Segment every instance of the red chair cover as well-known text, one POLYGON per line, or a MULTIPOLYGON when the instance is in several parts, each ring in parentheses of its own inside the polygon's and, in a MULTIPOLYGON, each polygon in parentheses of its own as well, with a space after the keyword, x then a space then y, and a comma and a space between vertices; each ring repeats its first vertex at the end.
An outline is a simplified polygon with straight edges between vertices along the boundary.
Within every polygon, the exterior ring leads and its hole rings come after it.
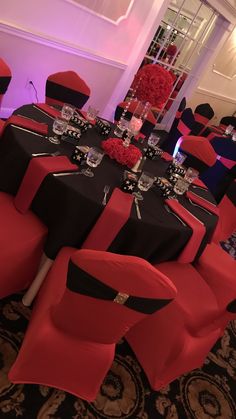
POLYGON ((1 103, 5 93, 6 93, 12 77, 10 68, 9 67, 4 60, 0 58, 0 106, 1 108, 1 103))
POLYGON ((220 202, 218 206, 219 214, 219 220, 212 239, 216 244, 220 241, 223 241, 229 238, 236 229, 236 179, 230 186, 227 191, 223 198, 220 202), (235 203, 231 197, 231 194, 235 196, 235 203))
POLYGON ((218 302, 219 310, 218 316, 216 320, 223 333, 225 327, 227 326, 228 322, 236 318, 236 261, 218 245, 214 243, 207 245, 207 246, 195 265, 196 268, 201 275, 212 290, 218 302), (233 310, 230 306, 232 302, 235 302, 235 306, 233 310))
POLYGON ((29 164, 19 189, 15 198, 14 203, 18 211, 24 214, 30 207, 33 200, 41 184, 46 176, 50 173, 60 172, 67 171, 77 171, 79 166, 72 164, 66 156, 55 156, 53 157, 36 157, 32 159, 29 164))
POLYGON ((183 263, 190 263, 194 260, 196 256, 202 241, 206 232, 205 226, 176 200, 174 199, 167 199, 165 202, 172 210, 186 222, 189 227, 191 227, 193 232, 188 242, 182 251, 178 258, 178 262, 183 263))
POLYGON ((99 218, 87 237, 85 241, 81 247, 85 249, 103 250, 107 250, 121 229, 125 224, 129 218, 134 198, 134 196, 123 192, 119 189, 115 188, 108 202, 99 218))
POLYGON ((209 142, 208 141, 207 142, 205 137, 189 136, 183 136, 178 140, 176 150, 181 149, 182 151, 194 156, 195 157, 204 163, 208 166, 212 166, 216 163, 217 156, 213 148, 209 142))
POLYGON ((158 272, 147 262, 139 258, 89 250, 80 250, 76 252, 74 248, 64 248, 58 255, 40 291, 23 344, 15 363, 9 372, 9 378, 12 382, 39 383, 62 389, 86 400, 94 400, 101 384, 114 358, 115 345, 125 332, 148 315, 142 311, 144 302, 148 308, 150 304, 160 308, 172 300, 175 296, 176 292, 175 288, 167 278, 158 272), (117 303, 121 295, 117 296, 117 292, 123 293, 123 302, 126 297, 125 303, 117 303), (129 304, 137 304, 138 308, 129 308, 129 304), (111 295, 114 290, 115 298, 111 295), (67 268, 68 274, 66 283, 67 268), (92 374, 87 373, 92 370, 92 374))
POLYGON ((0 256, 0 299, 13 293, 18 292, 26 288, 32 281, 36 274, 43 251, 43 247, 46 239, 47 229, 39 219, 30 211, 23 215, 18 212, 14 205, 13 197, 0 191, 0 245, 1 249, 0 256))
POLYGON ((166 262, 156 266, 156 268, 170 278, 177 289, 177 295, 174 301, 168 306, 139 323, 130 330, 125 337, 133 350, 146 374, 151 386, 154 390, 158 390, 171 382, 184 373, 188 372, 195 368, 200 367, 211 348, 219 337, 221 333, 220 327, 215 326, 213 322, 218 313, 218 306, 215 296, 206 283, 196 270, 189 264, 180 264, 177 262, 166 262))
POLYGON ((47 79, 46 86, 46 103, 50 105, 58 104, 62 106, 65 102, 73 105, 78 108, 82 108, 89 98, 90 94, 90 88, 86 83, 76 72, 72 71, 66 71, 60 72, 50 75, 47 79))
POLYGON ((30 119, 23 116, 14 115, 9 118, 6 121, 3 129, 5 130, 6 129, 8 125, 15 125, 26 129, 30 131, 36 132, 38 133, 46 136, 48 132, 48 126, 47 124, 38 122, 30 119))

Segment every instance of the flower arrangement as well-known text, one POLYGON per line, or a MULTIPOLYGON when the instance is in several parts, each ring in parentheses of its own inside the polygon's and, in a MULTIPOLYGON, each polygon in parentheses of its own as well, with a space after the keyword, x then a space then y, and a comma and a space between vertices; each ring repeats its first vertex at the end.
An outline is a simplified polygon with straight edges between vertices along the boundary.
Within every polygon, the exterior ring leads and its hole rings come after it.
POLYGON ((160 107, 168 98, 171 92, 173 84, 173 79, 170 74, 166 69, 161 66, 157 64, 147 64, 139 69, 135 77, 131 87, 136 90, 136 96, 138 100, 150 102, 152 106, 156 107, 160 107))
POLYGON ((110 139, 102 141, 101 145, 105 152, 111 159, 115 159, 120 164, 128 166, 130 168, 132 168, 137 162, 142 155, 141 151, 135 146, 131 144, 127 147, 124 147, 124 143, 122 139, 112 138, 110 138, 110 139))

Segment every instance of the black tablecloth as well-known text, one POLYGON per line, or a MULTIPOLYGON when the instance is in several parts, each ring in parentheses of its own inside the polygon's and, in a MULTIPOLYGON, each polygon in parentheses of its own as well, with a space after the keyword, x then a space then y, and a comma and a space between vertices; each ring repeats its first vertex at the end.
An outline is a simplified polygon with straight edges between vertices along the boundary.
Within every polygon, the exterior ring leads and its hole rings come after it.
MULTIPOLYGON (((103 209, 102 202, 104 185, 109 184, 111 188, 108 198, 115 186, 121 185, 125 168, 106 156, 100 165, 94 169, 95 177, 91 178, 80 175, 58 176, 48 175, 43 182, 32 204, 32 210, 48 227, 48 236, 45 248, 45 252, 48 257, 54 258, 61 247, 69 245, 79 248, 101 213, 103 209)), ((192 233, 191 229, 182 225, 173 215, 168 213, 164 207, 160 191, 155 187, 144 193, 144 201, 140 202, 142 220, 138 220, 134 204, 129 219, 115 239, 108 250, 112 252, 140 256, 151 262, 160 262, 176 258, 187 242, 192 233)), ((54 152, 58 150, 63 154, 71 156, 74 146, 62 141, 60 145, 54 145, 44 138, 21 130, 12 126, 7 126, 0 143, 0 190, 15 195, 17 191, 33 153, 48 152, 54 152)), ((183 205, 206 225, 206 234, 202 243, 199 253, 203 250, 212 234, 217 221, 217 217, 206 213, 201 209, 190 204, 184 196, 179 199, 183 205)), ((32 105, 25 105, 13 113, 33 118, 40 122, 45 122, 52 126, 52 120, 32 105)), ((168 163, 160 159, 156 160, 147 160, 144 169, 158 176, 165 174, 168 163)), ((93 127, 81 136, 80 145, 100 145, 102 138, 93 127)), ((215 202, 209 192, 194 188, 194 192, 213 202, 215 202)))

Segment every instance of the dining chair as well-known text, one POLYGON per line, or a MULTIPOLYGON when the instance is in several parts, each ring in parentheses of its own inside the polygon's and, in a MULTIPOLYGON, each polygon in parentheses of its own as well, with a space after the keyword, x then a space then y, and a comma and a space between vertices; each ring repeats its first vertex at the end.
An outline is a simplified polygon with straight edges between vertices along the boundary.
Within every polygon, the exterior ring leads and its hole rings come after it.
POLYGON ((195 121, 191 130, 190 135, 201 135, 201 133, 205 130, 206 126, 213 117, 214 115, 214 111, 212 107, 211 107, 209 103, 203 103, 199 105, 195 109, 194 113, 194 117, 195 121))
POLYGON ((218 243, 227 239, 236 231, 236 180, 232 180, 232 181, 225 194, 223 198, 218 205, 219 213, 219 220, 212 239, 213 243, 218 243))
POLYGON ((176 295, 176 289, 167 277, 153 268, 148 262, 138 257, 121 255, 100 251, 84 249, 77 250, 69 247, 62 249, 57 256, 55 262, 50 270, 37 298, 29 325, 20 351, 9 373, 9 380, 14 383, 36 383, 59 388, 85 400, 91 401, 95 399, 104 378, 113 362, 116 344, 123 335, 138 322, 159 310, 172 301, 176 295))
POLYGON ((90 88, 86 83, 76 72, 72 71, 62 71, 64 72, 59 72, 49 75, 46 82, 46 103, 50 105, 63 105, 64 103, 68 103, 80 109, 82 108, 89 98, 90 94, 90 88))
POLYGON ((2 298, 13 293, 26 289, 30 284, 34 278, 39 267, 47 234, 47 228, 30 210, 23 214, 17 210, 14 204, 14 197, 4 192, 0 192, 0 269, 0 297, 2 298))
POLYGON ((5 61, 1 58, 0 59, 0 108, 1 106, 2 100, 7 90, 11 80, 12 76, 11 71, 9 67, 5 61))
MULTIPOLYGON (((16 195, 14 198, 14 205, 18 212, 22 214, 23 217, 27 215, 29 211, 34 198, 46 176, 52 173, 68 172, 78 171, 78 166, 71 163, 67 156, 63 156, 45 155, 46 156, 35 157, 30 160, 28 166, 16 195)), ((41 265, 33 277, 26 292, 23 297, 22 301, 25 306, 30 306, 32 303, 48 271, 53 263, 53 260, 43 254, 41 265)))
POLYGON ((165 141, 162 145, 162 149, 167 152, 171 154, 173 154, 177 142, 180 137, 184 135, 189 135, 194 123, 194 117, 191 108, 185 108, 182 113, 180 118, 178 119, 177 124, 174 125, 173 130, 172 127, 165 141))
POLYGON ((191 264, 172 261, 159 264, 154 266, 158 271, 164 273, 173 283, 177 290, 177 295, 174 301, 168 306, 139 323, 129 330, 125 337, 135 354, 146 374, 152 389, 159 390, 167 385, 181 375, 201 366, 210 350, 221 334, 221 328, 215 320, 218 319, 219 309, 217 300, 212 290, 203 278, 191 264))
POLYGON ((224 129, 225 128, 229 125, 233 125, 235 130, 236 128, 236 117, 234 116, 225 116, 221 118, 220 123, 220 127, 221 125, 224 129))
MULTIPOLYGON (((155 127, 156 123, 156 119, 152 111, 150 110, 140 130, 140 134, 141 134, 146 137, 148 137, 151 133, 155 127)), ((115 112, 114 118, 114 122, 117 123, 121 117, 128 103, 129 102, 122 102, 117 105, 115 112)), ((131 120, 133 114, 138 104, 138 100, 132 100, 129 105, 126 114, 125 112, 125 117, 129 120, 131 120)))
POLYGON ((184 165, 187 167, 192 167, 198 170, 201 174, 205 172, 208 168, 213 166, 217 160, 217 155, 209 141, 207 141, 205 137, 197 136, 187 135, 179 138, 176 145, 173 155, 175 156, 178 151, 183 153, 188 157, 184 161, 184 165))
MULTIPOLYGON (((0 109, 1 107, 2 101, 5 94, 7 90, 11 80, 12 76, 11 71, 9 67, 5 61, 1 58, 0 59, 0 109)), ((2 120, 0 120, 0 136, 1 136, 3 128, 4 128, 4 121, 2 120)))

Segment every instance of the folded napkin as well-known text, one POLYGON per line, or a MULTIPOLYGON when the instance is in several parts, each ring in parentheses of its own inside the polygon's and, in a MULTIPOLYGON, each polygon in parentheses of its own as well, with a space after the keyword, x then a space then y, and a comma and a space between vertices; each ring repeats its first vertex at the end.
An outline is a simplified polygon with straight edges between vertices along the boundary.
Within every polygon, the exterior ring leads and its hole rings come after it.
POLYGON ((66 156, 57 156, 49 157, 36 157, 31 160, 26 171, 23 179, 16 195, 14 201, 15 206, 19 212, 24 213, 29 209, 32 202, 40 186, 47 174, 51 173, 67 171, 77 171, 79 166, 72 164, 66 156))
POLYGON ((192 235, 182 251, 178 258, 178 262, 183 263, 189 263, 193 262, 195 258, 200 246, 206 232, 205 226, 194 216, 180 204, 177 200, 173 199, 168 199, 164 201, 170 208, 174 212, 193 230, 192 235))
POLYGON ((45 103, 36 103, 38 104, 34 104, 34 108, 35 107, 39 109, 48 115, 54 118, 61 117, 61 111, 56 109, 45 103))
POLYGON ((48 131, 48 125, 44 123, 40 123, 36 121, 30 119, 23 116, 17 115, 12 115, 6 122, 4 126, 4 130, 8 125, 15 125, 43 135, 47 135, 48 131))
POLYGON ((97 124, 96 123, 96 119, 91 120, 87 118, 87 112, 82 110, 77 110, 78 113, 86 120, 93 125, 97 124))
POLYGON ((195 203, 201 206, 207 210, 213 213, 214 215, 219 216, 219 211, 218 207, 209 201, 203 198, 191 191, 187 191, 186 193, 186 197, 190 199, 195 203))
POLYGON ((170 163, 173 159, 173 156, 166 152, 163 152, 161 156, 161 158, 168 162, 170 161, 170 163))
POLYGON ((102 213, 98 219, 96 223, 88 235, 85 241, 81 247, 83 248, 97 250, 102 250, 106 251, 109 247, 121 229, 125 224, 129 218, 133 201, 135 196, 122 192, 119 188, 115 188, 109 200, 102 213))
POLYGON ((208 189, 206 185, 198 178, 196 178, 195 180, 194 178, 193 185, 198 186, 207 190, 208 189))

